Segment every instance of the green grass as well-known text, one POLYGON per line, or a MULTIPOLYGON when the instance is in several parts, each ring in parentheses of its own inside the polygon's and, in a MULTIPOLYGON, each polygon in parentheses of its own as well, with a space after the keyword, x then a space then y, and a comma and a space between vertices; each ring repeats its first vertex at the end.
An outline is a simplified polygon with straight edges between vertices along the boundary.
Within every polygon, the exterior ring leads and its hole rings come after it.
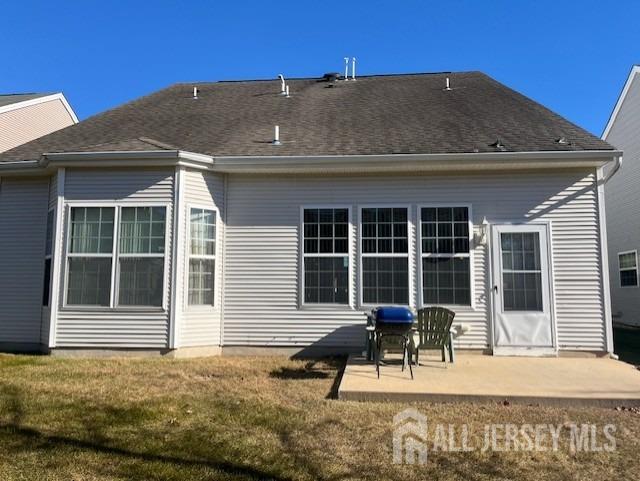
POLYGON ((636 412, 607 409, 561 409, 544 407, 456 404, 413 404, 434 423, 483 425, 489 423, 612 423, 618 425, 618 449, 612 453, 571 453, 566 445, 557 452, 509 452, 431 453, 425 466, 397 466, 392 463, 392 417, 408 405, 342 402, 332 399, 342 361, 329 359, 321 362, 294 361, 283 358, 230 357, 187 360, 157 359, 92 360, 0 355, 0 480, 231 480, 452 479, 518 479, 539 480, 572 479, 635 479, 640 468, 640 416, 636 412))

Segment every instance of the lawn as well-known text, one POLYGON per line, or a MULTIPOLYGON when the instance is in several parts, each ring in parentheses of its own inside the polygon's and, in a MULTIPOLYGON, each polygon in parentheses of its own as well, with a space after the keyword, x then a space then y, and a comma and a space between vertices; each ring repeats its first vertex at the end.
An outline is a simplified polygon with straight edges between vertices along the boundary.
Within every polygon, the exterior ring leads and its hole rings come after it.
POLYGON ((637 411, 606 409, 562 409, 536 406, 449 404, 412 404, 428 418, 429 425, 440 423, 482 425, 493 423, 592 423, 617 425, 617 449, 613 452, 571 452, 563 441, 558 452, 429 452, 428 462, 422 466, 392 465, 392 417, 408 405, 344 402, 333 399, 342 360, 315 362, 295 361, 284 358, 223 357, 189 360, 157 359, 86 360, 2 355, 0 365, 0 480, 145 480, 228 479, 232 480, 447 479, 524 479, 531 480, 636 479, 640 468, 640 415, 637 411))

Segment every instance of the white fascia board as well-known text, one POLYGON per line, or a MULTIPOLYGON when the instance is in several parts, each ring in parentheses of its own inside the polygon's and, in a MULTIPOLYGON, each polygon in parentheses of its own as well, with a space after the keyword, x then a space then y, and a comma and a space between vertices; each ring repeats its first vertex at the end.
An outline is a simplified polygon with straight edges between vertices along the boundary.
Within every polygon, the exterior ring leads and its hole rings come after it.
POLYGON ((632 84, 636 74, 640 74, 640 65, 633 66, 621 93, 610 116, 605 128, 602 134, 601 139, 606 140, 613 125, 628 93, 632 84))
POLYGON ((11 111, 31 106, 55 100, 59 100, 62 104, 75 124, 79 122, 78 118, 68 102, 62 93, 56 93, 54 94, 48 95, 28 100, 18 102, 1 107, 0 108, 0 114, 11 111))

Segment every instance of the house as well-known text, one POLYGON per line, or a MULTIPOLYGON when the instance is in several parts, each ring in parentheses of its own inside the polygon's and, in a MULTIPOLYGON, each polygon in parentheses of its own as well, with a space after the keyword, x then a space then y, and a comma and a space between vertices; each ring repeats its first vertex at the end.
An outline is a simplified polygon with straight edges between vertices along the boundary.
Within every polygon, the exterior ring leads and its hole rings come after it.
POLYGON ((601 137, 609 143, 625 151, 624 162, 620 169, 620 174, 612 178, 605 187, 606 209, 606 226, 607 230, 612 310, 614 324, 640 327, 640 294, 638 269, 639 265, 638 254, 640 246, 640 66, 636 65, 632 69, 601 137))
POLYGON ((364 311, 378 305, 451 305, 466 333, 456 339, 457 348, 505 354, 552 355, 577 352, 603 354, 613 352, 603 239, 603 167, 616 162, 622 152, 540 105, 479 72, 371 76, 343 80, 334 75, 308 79, 177 84, 11 150, 0 155, 0 339, 4 348, 40 349, 63 355, 99 349, 181 354, 250 353, 270 350, 362 351, 364 342, 364 311))
POLYGON ((78 123, 77 117, 62 93, 48 94, 38 93, 28 94, 0 94, 0 152, 4 152, 22 144, 55 131, 69 126, 78 123))

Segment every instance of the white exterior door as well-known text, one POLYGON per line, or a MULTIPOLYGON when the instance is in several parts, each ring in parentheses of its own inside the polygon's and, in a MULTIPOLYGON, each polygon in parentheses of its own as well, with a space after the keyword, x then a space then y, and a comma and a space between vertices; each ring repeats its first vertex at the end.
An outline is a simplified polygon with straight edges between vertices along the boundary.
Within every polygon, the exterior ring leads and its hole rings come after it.
POLYGON ((550 260, 548 230, 548 226, 543 224, 534 225, 493 225, 492 230, 492 252, 493 284, 492 288, 493 306, 493 350, 495 355, 542 355, 555 353, 555 338, 552 312, 551 279, 549 267, 550 260))

